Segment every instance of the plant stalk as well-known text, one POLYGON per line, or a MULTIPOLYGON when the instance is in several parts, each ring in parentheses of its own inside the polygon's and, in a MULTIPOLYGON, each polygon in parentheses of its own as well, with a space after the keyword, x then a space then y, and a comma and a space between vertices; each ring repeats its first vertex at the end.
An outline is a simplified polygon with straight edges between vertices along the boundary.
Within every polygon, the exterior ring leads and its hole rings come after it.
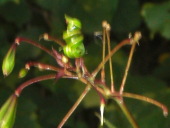
POLYGON ((71 108, 68 112, 64 117, 60 123, 57 127, 58 128, 62 128, 64 124, 65 124, 68 119, 72 114, 81 102, 89 91, 90 91, 91 87, 92 86, 87 85, 85 89, 82 93, 78 99, 71 108))
POLYGON ((136 43, 135 41, 132 45, 129 56, 128 60, 125 71, 122 81, 119 92, 121 93, 119 94, 122 94, 124 90, 126 79, 127 81, 127 77, 128 73, 131 63, 134 51, 135 49, 136 43))
POLYGON ((48 40, 53 41, 63 47, 66 45, 60 40, 59 39, 49 35, 48 33, 44 33, 41 37, 40 35, 40 39, 43 38, 45 39, 43 40, 48 40))
POLYGON ((37 43, 36 42, 26 38, 18 37, 15 39, 15 43, 19 45, 21 42, 25 42, 33 45, 39 48, 47 53, 52 56, 53 56, 53 54, 50 50, 43 46, 37 43))
POLYGON ((159 102, 153 99, 143 96, 136 94, 134 94, 125 92, 121 95, 123 95, 123 97, 131 98, 143 101, 150 103, 162 109, 164 116, 167 117, 168 113, 168 108, 166 106, 159 102))
POLYGON ((127 118, 130 123, 133 127, 134 128, 139 128, 139 127, 131 113, 129 111, 127 107, 123 101, 119 101, 121 100, 119 99, 114 98, 119 106, 120 106, 121 109, 127 118))
POLYGON ((101 62, 98 66, 92 73, 92 77, 95 78, 99 71, 102 69, 103 65, 105 65, 105 63, 109 60, 110 56, 111 58, 113 54, 118 51, 121 47, 125 45, 130 44, 130 39, 126 39, 124 40, 111 50, 110 54, 109 54, 105 57, 104 61, 101 62))
POLYGON ((46 75, 37 77, 29 80, 23 83, 15 90, 15 94, 18 96, 20 96, 21 93, 24 88, 34 83, 36 83, 44 80, 55 79, 56 78, 56 74, 49 74, 51 75, 46 75))

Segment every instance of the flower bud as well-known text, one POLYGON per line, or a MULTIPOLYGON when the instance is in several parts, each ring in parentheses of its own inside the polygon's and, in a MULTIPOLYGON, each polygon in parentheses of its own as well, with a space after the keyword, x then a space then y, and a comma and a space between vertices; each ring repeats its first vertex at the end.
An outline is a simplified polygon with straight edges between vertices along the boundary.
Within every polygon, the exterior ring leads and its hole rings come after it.
POLYGON ((25 77, 27 75, 28 71, 27 69, 23 68, 19 71, 18 77, 21 78, 25 77))
POLYGON ((3 61, 2 68, 3 74, 6 76, 8 76, 12 71, 14 67, 15 63, 15 58, 16 44, 13 44, 7 53, 3 61))
POLYGON ((17 101, 17 97, 14 93, 13 95, 8 98, 8 99, 1 108, 0 111, 0 128, 12 128, 14 123, 16 113, 17 101))

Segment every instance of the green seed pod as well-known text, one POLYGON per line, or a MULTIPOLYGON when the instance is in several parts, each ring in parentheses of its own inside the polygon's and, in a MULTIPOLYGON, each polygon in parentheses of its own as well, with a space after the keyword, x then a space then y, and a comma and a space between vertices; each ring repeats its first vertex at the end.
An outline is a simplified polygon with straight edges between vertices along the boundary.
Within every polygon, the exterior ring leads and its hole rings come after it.
POLYGON ((27 75, 28 71, 27 69, 23 68, 19 71, 19 73, 18 77, 21 78, 25 77, 27 75))
POLYGON ((66 15, 65 17, 67 24, 67 29, 63 34, 63 39, 65 40, 66 44, 67 45, 63 47, 64 53, 67 57, 72 58, 78 58, 82 57, 85 53, 85 50, 83 42, 83 36, 80 29, 81 29, 81 23, 78 19, 70 17, 66 15))
POLYGON ((16 113, 17 103, 17 97, 15 94, 9 97, 9 98, 5 103, 0 110, 0 128, 12 128, 14 123, 16 113))
POLYGON ((3 61, 2 68, 3 74, 6 76, 8 76, 12 71, 14 67, 15 63, 15 58, 16 44, 13 44, 7 53, 3 61))

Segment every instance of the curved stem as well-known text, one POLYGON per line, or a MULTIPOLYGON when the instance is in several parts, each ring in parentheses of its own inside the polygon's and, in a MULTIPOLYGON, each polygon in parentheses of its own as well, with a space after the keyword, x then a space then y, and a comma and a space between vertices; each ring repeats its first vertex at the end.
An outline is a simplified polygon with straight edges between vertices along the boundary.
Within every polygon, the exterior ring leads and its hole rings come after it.
POLYGON ((21 42, 25 42, 33 45, 41 49, 50 55, 53 56, 53 54, 50 50, 43 46, 33 41, 26 38, 18 37, 15 39, 15 43, 19 45, 21 42))
POLYGON ((90 91, 91 87, 92 86, 87 85, 85 89, 82 93, 78 99, 72 107, 65 116, 57 127, 58 128, 62 128, 62 127, 65 123, 75 110, 84 98, 89 91, 90 91))
POLYGON ((136 94, 134 94, 125 92, 121 95, 124 97, 126 97, 140 100, 151 103, 152 104, 162 109, 163 111, 164 116, 166 117, 168 114, 168 108, 166 106, 159 102, 150 98, 136 94))
POLYGON ((102 68, 103 66, 115 52, 116 52, 123 46, 127 44, 130 44, 130 39, 126 39, 124 40, 111 50, 110 54, 109 54, 105 57, 104 61, 101 62, 98 66, 92 73, 93 78, 95 78, 97 74, 102 68))
POLYGON ((15 94, 18 96, 20 96, 21 93, 24 88, 34 83, 40 82, 40 81, 52 79, 56 78, 56 74, 49 74, 51 75, 46 75, 37 77, 29 80, 23 83, 15 90, 15 94))
POLYGON ((41 37, 40 35, 40 39, 43 38, 45 39, 43 40, 49 40, 53 41, 63 47, 66 45, 60 40, 59 39, 49 35, 50 34, 44 33, 41 37))

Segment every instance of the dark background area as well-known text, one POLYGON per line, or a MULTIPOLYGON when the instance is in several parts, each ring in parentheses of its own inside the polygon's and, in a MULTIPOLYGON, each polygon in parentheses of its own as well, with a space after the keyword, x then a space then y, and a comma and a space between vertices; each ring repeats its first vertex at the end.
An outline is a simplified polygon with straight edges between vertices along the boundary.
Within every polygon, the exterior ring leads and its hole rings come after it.
MULTIPOLYGON (((62 39, 62 34, 66 27, 64 16, 66 14, 80 19, 83 26, 82 31, 84 35, 84 42, 86 47, 87 53, 84 57, 85 63, 91 72, 96 68, 101 59, 101 52, 102 46, 100 37, 93 34, 102 31, 101 22, 106 19, 111 25, 111 41, 113 47, 122 40, 128 37, 129 32, 141 31, 142 35, 142 39, 136 49, 125 89, 125 91, 144 95, 162 102, 170 109, 170 22, 170 0, 82 0, 0 0, 0 63, 11 45, 17 36, 25 37, 36 41, 49 48, 55 47, 58 51, 59 47, 56 43, 40 40, 39 42, 39 36, 46 32, 53 36, 62 39)), ((38 83, 25 89, 19 99, 16 120, 14 128, 52 128, 56 127, 81 93, 85 87, 82 83, 71 80, 62 79, 57 81, 53 80, 38 83)), ((19 84, 36 76, 49 73, 44 71, 42 72, 35 68, 31 69, 26 77, 22 79, 18 79, 18 73, 27 61, 37 61, 57 65, 55 61, 49 56, 40 50, 23 42, 17 49, 15 69, 11 75, 5 78, 1 72, 0 77, 0 104, 2 105, 19 84)), ((136 119, 141 128, 170 128, 170 117, 164 118, 161 109, 145 102, 129 99, 124 99, 128 107, 136 119)), ((92 91, 82 102, 63 128, 94 128, 98 127, 100 123, 98 117, 94 114, 99 112, 99 99, 96 93, 92 91)), ((105 125, 106 128, 131 128, 129 123, 118 106, 111 100, 106 107, 105 114, 105 118, 112 126, 105 125)), ((113 56, 113 65, 116 87, 118 88, 123 75, 130 47, 126 46, 113 56)), ((109 84, 109 75, 107 78, 109 84)))

